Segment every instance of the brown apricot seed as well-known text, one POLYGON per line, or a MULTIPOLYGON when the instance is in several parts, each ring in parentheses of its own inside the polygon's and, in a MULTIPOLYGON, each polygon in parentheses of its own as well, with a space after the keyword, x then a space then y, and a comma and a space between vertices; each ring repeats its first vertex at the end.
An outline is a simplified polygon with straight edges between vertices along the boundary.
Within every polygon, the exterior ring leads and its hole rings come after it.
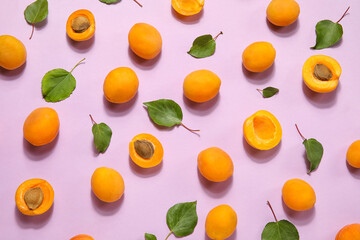
POLYGON ((323 64, 316 64, 314 68, 314 69, 313 73, 316 78, 322 81, 326 81, 332 78, 333 75, 331 71, 328 67, 323 64))
POLYGON ((74 18, 71 23, 71 26, 73 30, 77 33, 81 33, 85 31, 90 27, 90 23, 89 19, 83 16, 79 16, 79 17, 74 18))
POLYGON ((39 187, 34 187, 36 188, 31 188, 26 191, 24 195, 24 200, 26 204, 30 210, 34 210, 38 208, 42 203, 44 198, 44 195, 42 189, 39 187))
POLYGON ((136 140, 134 143, 134 147, 137 154, 143 158, 146 159, 150 159, 154 154, 154 148, 153 144, 149 141, 145 140, 136 140))

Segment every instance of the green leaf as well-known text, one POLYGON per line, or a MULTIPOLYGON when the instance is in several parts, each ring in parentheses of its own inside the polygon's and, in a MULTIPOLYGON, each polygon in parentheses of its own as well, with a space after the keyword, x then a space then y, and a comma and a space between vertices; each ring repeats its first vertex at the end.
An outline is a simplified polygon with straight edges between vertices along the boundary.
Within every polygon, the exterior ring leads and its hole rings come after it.
POLYGON ((216 43, 212 36, 209 34, 207 35, 203 35, 196 38, 193 42, 193 44, 191 48, 187 53, 196 58, 203 58, 208 57, 214 54, 216 46, 216 43))
POLYGON ((299 234, 295 226, 290 222, 286 220, 281 220, 277 222, 269 222, 265 227, 262 233, 261 238, 263 240, 299 240, 299 234))
POLYGON ((111 4, 119 2, 121 0, 99 0, 100 2, 108 4, 111 4))
POLYGON ((25 18, 28 23, 33 24, 43 21, 48 15, 48 1, 46 0, 38 0, 28 5, 24 12, 24 14, 25 18))
POLYGON ((310 169, 308 173, 309 173, 316 169, 320 163, 323 155, 323 148, 322 144, 315 139, 311 138, 310 139, 306 139, 302 142, 305 146, 307 157, 307 158, 310 163, 310 169))
POLYGON ((92 132, 94 136, 94 144, 98 152, 103 153, 108 147, 109 146, 112 134, 112 131, 110 127, 104 123, 96 124, 95 122, 92 127, 92 132))
POLYGON ((157 240, 156 236, 152 234, 146 233, 145 234, 145 240, 157 240))
POLYGON ((166 218, 167 224, 169 228, 177 237, 181 237, 186 236, 192 233, 197 224, 198 218, 196 211, 196 207, 197 201, 193 201, 195 202, 188 202, 176 204, 168 210, 166 218))
POLYGON ((269 98, 273 96, 279 92, 279 89, 272 87, 268 87, 264 88, 262 91, 261 89, 263 97, 265 98, 269 98))
POLYGON ((149 102, 145 102, 143 103, 147 108, 147 110, 151 119, 157 124, 163 126, 172 127, 172 126, 181 124, 181 122, 183 118, 183 116, 181 108, 177 103, 172 100, 166 99, 160 99, 158 100, 149 102))
POLYGON ((342 24, 331 22, 333 21, 327 20, 323 20, 319 22, 318 22, 316 26, 316 36, 317 34, 316 41, 316 45, 311 49, 322 49, 327 48, 333 45, 340 40, 343 34, 343 29, 341 25, 342 24))

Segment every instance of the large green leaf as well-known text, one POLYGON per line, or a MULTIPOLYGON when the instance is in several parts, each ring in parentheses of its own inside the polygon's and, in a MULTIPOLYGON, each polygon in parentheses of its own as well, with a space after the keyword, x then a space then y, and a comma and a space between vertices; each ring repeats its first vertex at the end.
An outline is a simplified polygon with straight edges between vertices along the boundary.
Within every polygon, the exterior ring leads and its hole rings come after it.
POLYGON ((295 226, 290 222, 286 220, 279 220, 281 221, 273 222, 269 222, 265 227, 262 233, 261 238, 263 240, 299 240, 299 234, 295 226))
POLYGON ((157 124, 163 126, 171 127, 172 126, 181 124, 181 122, 183 118, 183 116, 181 108, 177 103, 172 100, 166 99, 160 99, 158 100, 149 102, 145 102, 143 103, 147 108, 147 110, 151 119, 157 124))
POLYGON ((176 236, 181 237, 186 236, 192 233, 193 233, 194 230, 197 224, 198 218, 196 211, 196 206, 197 202, 195 200, 194 202, 190 202, 180 203, 175 205, 168 210, 166 218, 167 224, 169 228, 176 236))
POLYGON ((58 68, 60 69, 55 69, 50 71, 46 73, 42 80, 42 92, 44 99, 48 102, 56 102, 61 101, 69 97, 74 90, 76 86, 76 81, 71 72, 58 68))
POLYGON ((307 158, 310 163, 310 168, 308 173, 309 173, 316 169, 320 163, 323 155, 323 148, 322 144, 315 139, 311 138, 309 139, 305 139, 303 142, 304 145, 306 150, 307 158))
POLYGON ((316 41, 316 45, 311 49, 322 49, 327 48, 333 45, 340 40, 343 34, 343 29, 341 25, 342 24, 331 22, 333 21, 327 20, 323 20, 319 22, 318 22, 316 26, 316 36, 317 34, 316 41))
POLYGON ((48 15, 48 1, 46 0, 38 0, 28 5, 24 12, 24 15, 27 22, 32 24, 40 22, 44 20, 48 15))
POLYGON ((94 144, 98 152, 102 153, 105 152, 108 147, 109 146, 112 134, 112 131, 110 127, 104 123, 96 124, 96 123, 92 125, 92 130, 94 137, 94 144))
POLYGON ((145 240, 157 240, 156 236, 152 234, 146 233, 145 234, 145 240))
POLYGON ((193 42, 193 44, 191 48, 188 52, 190 55, 196 58, 204 58, 213 55, 215 51, 216 45, 216 43, 212 36, 209 34, 207 35, 203 35, 196 38, 193 42))

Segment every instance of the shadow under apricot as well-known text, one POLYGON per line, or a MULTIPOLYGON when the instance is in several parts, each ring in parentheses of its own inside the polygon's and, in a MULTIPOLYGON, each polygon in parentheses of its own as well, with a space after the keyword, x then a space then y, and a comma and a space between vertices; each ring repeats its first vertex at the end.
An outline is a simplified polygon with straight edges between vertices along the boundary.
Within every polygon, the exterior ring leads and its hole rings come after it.
POLYGON ((226 181, 220 182, 213 182, 208 180, 204 177, 202 175, 198 169, 197 170, 198 178, 203 188, 207 194, 214 198, 220 198, 224 196, 228 193, 231 188, 233 181, 233 176, 232 176, 228 179, 226 181))
POLYGON ((103 103, 105 107, 106 113, 110 116, 123 116, 129 113, 134 108, 136 101, 137 103, 139 93, 137 92, 135 96, 129 101, 124 103, 112 103, 107 100, 105 96, 103 96, 103 103))
POLYGON ((212 99, 206 102, 202 103, 197 103, 190 100, 184 95, 183 96, 183 100, 185 104, 186 109, 192 113, 200 116, 204 116, 208 115, 215 110, 219 103, 221 96, 220 98, 220 93, 219 93, 212 99))
POLYGON ((280 37, 289 37, 295 34, 299 29, 299 19, 298 19, 293 23, 291 25, 282 27, 278 26, 276 26, 270 22, 266 17, 265 19, 266 23, 271 32, 280 37))
POLYGON ((22 214, 18 209, 16 205, 15 206, 15 218, 17 223, 20 228, 26 229, 30 228, 34 229, 38 229, 41 228, 47 224, 51 218, 53 212, 54 204, 53 202, 53 204, 49 210, 44 213, 40 215, 30 216, 22 214))
POLYGON ((28 158, 35 161, 41 160, 48 157, 52 152, 57 144, 60 132, 58 134, 53 141, 45 145, 41 146, 34 146, 28 142, 24 137, 23 140, 23 151, 27 157, 28 158))
POLYGON ((154 68, 158 63, 160 60, 162 54, 162 50, 155 58, 151 59, 144 59, 138 56, 131 50, 130 45, 128 48, 128 55, 133 64, 137 66, 139 68, 143 70, 150 70, 154 68))
POLYGON ((199 22, 202 17, 204 13, 204 8, 198 13, 194 15, 190 16, 184 16, 175 11, 171 5, 171 12, 173 17, 177 20, 184 24, 195 24, 199 22))
POLYGON ((340 80, 337 87, 334 91, 327 93, 319 93, 315 92, 308 88, 304 82, 304 80, 302 84, 302 89, 304 94, 309 102, 316 107, 321 108, 329 108, 335 105, 337 101, 337 97, 339 90, 340 92, 341 87, 340 80))
POLYGON ((103 216, 109 216, 113 215, 118 212, 120 208, 124 201, 125 195, 125 193, 122 195, 120 199, 114 202, 110 203, 101 201, 102 200, 98 199, 91 189, 90 190, 91 199, 93 207, 96 211, 98 213, 103 216))
POLYGON ((282 141, 280 141, 278 145, 271 149, 267 150, 259 150, 254 148, 248 144, 244 136, 243 139, 243 145, 246 153, 249 158, 253 161, 260 164, 265 163, 273 159, 278 153, 281 147, 282 143, 282 141))
POLYGON ((349 172, 353 177, 360 180, 360 168, 355 168, 353 167, 345 160, 346 161, 346 165, 349 172))
POLYGON ((266 83, 271 79, 274 74, 275 66, 275 61, 268 69, 262 72, 257 72, 259 73, 253 72, 251 72, 246 69, 242 63, 242 70, 244 75, 247 80, 248 81, 253 84, 261 85, 266 83))
POLYGON ((26 67, 26 61, 23 65, 16 69, 12 70, 8 70, 4 68, 0 67, 0 78, 1 80, 5 80, 9 81, 11 80, 18 79, 23 73, 26 67))
POLYGON ((79 53, 83 53, 88 51, 93 47, 95 40, 95 35, 91 38, 85 41, 76 41, 72 39, 65 33, 66 35, 67 42, 71 49, 79 53))
POLYGON ((133 173, 138 176, 141 177, 146 178, 151 177, 156 175, 160 172, 163 167, 163 161, 161 161, 161 163, 156 166, 149 168, 143 168, 135 164, 132 160, 130 156, 129 157, 129 165, 132 172, 133 173))
MULTIPOLYGON (((225 239, 228 240, 236 240, 237 230, 236 228, 235 230, 231 236, 225 239)), ((205 238, 203 239, 208 240, 213 240, 207 236, 206 231, 205 233, 205 238)))
POLYGON ((282 205, 285 213, 287 217, 293 224, 303 226, 309 224, 314 219, 315 215, 315 206, 312 208, 308 210, 304 211, 295 211, 291 209, 287 206, 283 200, 283 199, 281 196, 282 205))

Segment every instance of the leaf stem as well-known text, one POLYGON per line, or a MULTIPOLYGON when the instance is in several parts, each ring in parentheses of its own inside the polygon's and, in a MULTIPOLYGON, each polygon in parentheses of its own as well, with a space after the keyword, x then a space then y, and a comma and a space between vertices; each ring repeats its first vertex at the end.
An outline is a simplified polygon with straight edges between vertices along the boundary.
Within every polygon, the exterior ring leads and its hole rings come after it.
POLYGON ((350 5, 342 16, 336 23, 339 23, 345 16, 350 8, 350 5))
POLYGON ((273 215, 276 221, 277 222, 278 222, 277 218, 270 203, 268 200, 267 203, 272 212, 273 215))
POLYGON ((30 41, 32 37, 34 32, 34 26, 35 24, 33 22, 32 26, 32 30, 31 34, 29 38, 30 41))
POLYGON ((187 127, 182 123, 179 124, 184 127, 186 129, 192 132, 201 131, 199 130, 194 130, 187 127))
POLYGON ((219 36, 220 35, 224 34, 223 33, 221 30, 220 33, 215 36, 214 38, 215 42, 216 40, 219 36))
POLYGON ((84 58, 78 62, 71 70, 70 72, 71 74, 73 70, 82 62, 87 58, 84 58))
POLYGON ((139 5, 140 7, 144 7, 136 0, 132 0, 139 5))
POLYGON ((90 118, 92 122, 92 124, 97 124, 94 120, 91 114, 89 114, 90 118))
POLYGON ((263 97, 263 93, 261 92, 264 91, 260 89, 256 89, 263 97))
POLYGON ((297 130, 299 134, 302 138, 303 140, 307 140, 306 139, 301 133, 296 123, 295 125, 297 130))
POLYGON ((165 239, 166 240, 167 240, 172 233, 172 231, 170 231, 170 232, 165 239))

